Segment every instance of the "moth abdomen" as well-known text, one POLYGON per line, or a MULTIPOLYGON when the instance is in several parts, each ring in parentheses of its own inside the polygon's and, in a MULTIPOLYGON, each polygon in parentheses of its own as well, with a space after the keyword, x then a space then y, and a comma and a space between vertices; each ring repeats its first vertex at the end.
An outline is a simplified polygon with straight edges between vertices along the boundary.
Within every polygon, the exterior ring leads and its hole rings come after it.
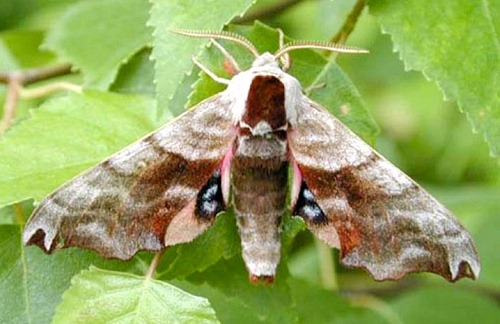
POLYGON ((260 281, 272 282, 280 259, 280 251, 281 247, 280 236, 281 221, 285 208, 287 191, 288 165, 286 158, 286 142, 273 132, 266 137, 262 136, 244 136, 239 138, 231 166, 232 177, 233 199, 236 216, 241 239, 243 258, 250 275, 250 280, 253 284, 260 281))

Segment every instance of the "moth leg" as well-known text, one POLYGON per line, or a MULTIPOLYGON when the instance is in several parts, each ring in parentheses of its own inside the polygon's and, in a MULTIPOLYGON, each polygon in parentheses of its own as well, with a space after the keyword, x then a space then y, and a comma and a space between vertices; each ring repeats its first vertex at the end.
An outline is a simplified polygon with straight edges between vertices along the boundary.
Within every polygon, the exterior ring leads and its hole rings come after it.
POLYGON ((222 84, 228 85, 230 82, 230 80, 217 76, 217 75, 206 67, 193 56, 192 59, 194 64, 197 66, 205 73, 211 78, 215 81, 222 84))
POLYGON ((214 39, 210 39, 213 45, 215 46, 221 51, 225 58, 224 65, 226 71, 232 75, 235 75, 242 71, 241 70, 237 62, 233 56, 218 42, 214 39))

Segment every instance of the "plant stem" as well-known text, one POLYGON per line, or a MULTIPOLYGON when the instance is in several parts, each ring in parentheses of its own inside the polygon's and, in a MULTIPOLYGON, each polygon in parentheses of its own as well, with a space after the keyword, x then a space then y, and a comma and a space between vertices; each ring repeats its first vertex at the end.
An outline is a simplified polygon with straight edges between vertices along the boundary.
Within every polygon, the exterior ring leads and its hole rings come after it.
POLYGON ((20 74, 12 74, 9 79, 7 90, 6 99, 4 105, 3 113, 3 117, 0 123, 0 135, 9 127, 15 115, 16 106, 19 99, 20 91, 22 88, 22 79, 20 74))
POLYGON ((339 32, 330 40, 334 43, 344 44, 349 36, 352 32, 363 10, 366 5, 366 0, 358 0, 349 14, 339 32))
POLYGON ((318 254, 319 262, 319 266, 322 285, 323 288, 329 290, 334 291, 338 290, 337 278, 335 269, 335 265, 332 254, 331 248, 327 246, 322 242, 315 238, 316 249, 318 254))
POLYGON ((146 274, 146 279, 148 279, 148 280, 153 278, 157 267, 166 249, 165 249, 161 251, 155 254, 155 255, 146 274))
POLYGON ((19 203, 14 203, 13 206, 15 216, 18 222, 18 224, 23 224, 25 223, 24 212, 21 204, 19 203))
POLYGON ((0 73, 0 83, 8 84, 11 78, 18 76, 21 80, 23 85, 27 85, 35 82, 48 79, 54 77, 71 73, 71 64, 62 64, 60 65, 31 69, 21 71, 6 73, 0 73))
MULTIPOLYGON (((0 134, 2 134, 11 124, 15 116, 16 108, 24 86, 39 81, 44 80, 61 75, 67 74, 71 72, 71 65, 67 64, 63 64, 61 65, 32 69, 7 73, 0 73, 0 83, 4 83, 7 84, 7 90, 6 99, 4 104, 3 117, 0 123, 0 134)), ((43 95, 48 92, 38 92, 43 95)), ((49 89, 53 91, 54 87, 49 89)))

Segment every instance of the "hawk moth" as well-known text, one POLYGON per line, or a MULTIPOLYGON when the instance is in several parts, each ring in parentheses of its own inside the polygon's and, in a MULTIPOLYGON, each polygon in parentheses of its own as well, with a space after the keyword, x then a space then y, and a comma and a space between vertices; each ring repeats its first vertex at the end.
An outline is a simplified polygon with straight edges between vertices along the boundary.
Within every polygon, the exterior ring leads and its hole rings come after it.
POLYGON ((450 212, 407 176, 376 152, 322 107, 305 96, 298 80, 286 72, 288 51, 299 48, 318 48, 341 52, 361 52, 348 47, 316 43, 294 43, 283 46, 274 55, 269 53, 260 54, 249 41, 238 35, 220 32, 177 31, 188 36, 227 39, 241 44, 256 57, 250 69, 235 74, 227 83, 227 89, 200 103, 173 121, 65 184, 40 203, 24 229, 23 243, 37 245, 47 252, 60 248, 77 246, 93 250, 108 258, 130 259, 140 250, 159 251, 169 246, 192 241, 213 223, 217 215, 233 204, 242 246, 242 255, 252 282, 273 281, 280 258, 280 230, 288 189, 288 168, 293 170, 290 211, 303 219, 309 230, 328 245, 340 250, 341 263, 346 266, 364 268, 377 280, 398 279, 411 272, 428 271, 436 273, 451 281, 465 277, 476 278, 480 270, 479 259, 471 237, 450 212))

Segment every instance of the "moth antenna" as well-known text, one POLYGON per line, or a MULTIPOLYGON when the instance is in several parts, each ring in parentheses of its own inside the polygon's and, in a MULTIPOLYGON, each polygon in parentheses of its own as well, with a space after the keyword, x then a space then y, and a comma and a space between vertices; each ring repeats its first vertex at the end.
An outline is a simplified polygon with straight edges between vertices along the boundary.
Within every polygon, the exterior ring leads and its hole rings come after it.
POLYGON ((369 51, 364 49, 348 46, 342 44, 338 44, 326 42, 304 41, 293 41, 280 48, 275 54, 275 59, 277 59, 293 50, 300 49, 317 49, 326 50, 339 53, 368 53, 369 51))
POLYGON ((260 55, 254 45, 247 39, 240 35, 233 33, 225 31, 196 30, 172 29, 171 32, 181 35, 197 38, 205 38, 222 39, 232 41, 237 43, 241 45, 247 49, 255 58, 258 58, 260 55))

